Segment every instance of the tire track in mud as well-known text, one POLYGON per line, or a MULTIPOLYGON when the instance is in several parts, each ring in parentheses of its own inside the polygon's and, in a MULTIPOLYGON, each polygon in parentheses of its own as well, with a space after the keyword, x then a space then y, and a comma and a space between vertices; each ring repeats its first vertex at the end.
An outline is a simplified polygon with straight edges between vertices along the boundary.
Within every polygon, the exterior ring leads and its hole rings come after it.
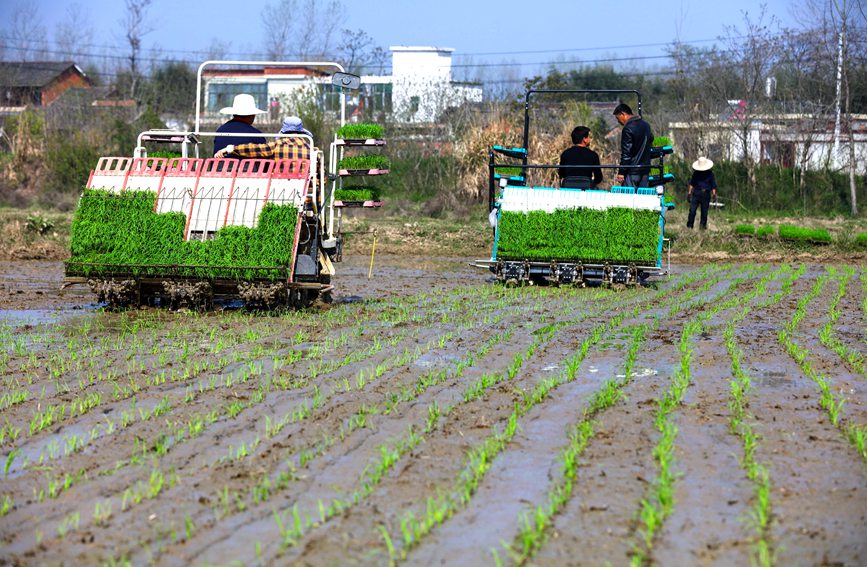
POLYGON ((821 274, 816 270, 810 270, 807 277, 799 279, 790 298, 751 313, 735 330, 735 337, 743 355, 743 367, 752 378, 752 392, 749 399, 752 427, 759 437, 755 451, 756 459, 767 469, 771 488, 769 538, 774 551, 773 562, 780 565, 799 564, 863 564, 867 555, 867 532, 867 473, 860 458, 829 421, 819 403, 816 386, 778 343, 777 334, 791 318, 797 306, 797 298, 805 296, 821 274))

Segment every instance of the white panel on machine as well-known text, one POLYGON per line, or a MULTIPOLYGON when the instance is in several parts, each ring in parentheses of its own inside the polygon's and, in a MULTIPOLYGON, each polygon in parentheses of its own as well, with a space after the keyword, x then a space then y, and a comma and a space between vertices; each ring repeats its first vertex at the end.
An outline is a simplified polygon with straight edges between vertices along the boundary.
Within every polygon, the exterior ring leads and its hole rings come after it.
POLYGON ((151 191, 155 193, 159 191, 167 163, 166 158, 134 158, 124 185, 124 189, 134 191, 151 191))
POLYGON ((276 160, 267 201, 277 204, 293 204, 300 208, 307 194, 309 180, 310 160, 276 160))
POLYGON ((241 161, 227 207, 224 224, 220 226, 239 226, 254 227, 267 198, 272 172, 275 164, 275 160, 265 159, 246 159, 241 161))
POLYGON ((198 179, 204 163, 204 159, 192 158, 172 158, 169 162, 164 175, 161 188, 158 192, 155 208, 155 212, 159 213, 176 212, 181 212, 187 215, 192 197, 197 185, 198 179))
POLYGON ((660 211, 660 198, 655 195, 649 195, 614 193, 596 190, 560 189, 541 187, 508 186, 504 189, 501 204, 501 210, 517 212, 540 211, 552 212, 557 209, 580 208, 590 208, 600 210, 617 207, 644 210, 660 211))
POLYGON ((119 193, 123 189, 133 158, 125 157, 102 157, 99 160, 96 168, 92 171, 87 184, 87 188, 108 190, 112 192, 119 193))
POLYGON ((229 201, 229 197, 233 188, 240 161, 235 159, 225 159, 207 158, 199 177, 199 181, 193 194, 185 237, 188 240, 207 240, 213 238, 217 230, 225 224, 229 201))

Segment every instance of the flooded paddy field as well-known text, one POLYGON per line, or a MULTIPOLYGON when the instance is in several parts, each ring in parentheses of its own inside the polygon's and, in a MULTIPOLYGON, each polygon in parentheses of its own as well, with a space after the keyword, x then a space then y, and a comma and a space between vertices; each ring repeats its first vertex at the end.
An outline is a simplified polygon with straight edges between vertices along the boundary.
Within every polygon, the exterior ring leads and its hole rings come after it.
POLYGON ((857 265, 714 264, 676 267, 671 278, 641 289, 502 287, 460 259, 378 258, 371 280, 366 258, 356 257, 337 267, 335 303, 300 312, 255 314, 231 307, 206 313, 144 309, 104 313, 84 286, 58 293, 63 265, 54 261, 0 263, 0 464, 0 565, 145 564, 172 565, 479 565, 719 564, 864 565, 867 559, 867 270, 857 265))

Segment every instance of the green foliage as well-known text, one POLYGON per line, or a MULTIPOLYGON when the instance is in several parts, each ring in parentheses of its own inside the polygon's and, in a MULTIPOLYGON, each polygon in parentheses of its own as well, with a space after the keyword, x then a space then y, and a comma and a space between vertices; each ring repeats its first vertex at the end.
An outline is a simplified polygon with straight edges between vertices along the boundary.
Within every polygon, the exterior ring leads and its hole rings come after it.
POLYGON ((338 129, 337 133, 337 137, 341 139, 379 139, 383 138, 383 128, 380 124, 366 123, 347 123, 338 129))
POLYGON ((499 174, 503 176, 521 176, 523 172, 522 168, 516 167, 495 167, 495 173, 499 174))
POLYGON ((277 279, 284 277, 290 262, 298 210, 295 206, 267 204, 262 210, 257 227, 227 226, 218 230, 214 239, 206 241, 183 241, 186 216, 178 212, 154 214, 155 193, 130 191, 119 195, 102 190, 88 189, 83 195, 72 224, 70 261, 96 265, 69 264, 68 271, 71 275, 123 274, 164 276, 173 275, 212 278, 251 279, 277 279), (264 270, 254 270, 249 267, 269 268, 264 270))
POLYGON ((807 241, 817 243, 829 243, 832 241, 830 233, 826 230, 822 229, 812 229, 794 226, 795 225, 781 224, 778 233, 781 239, 785 240, 800 241, 807 241))
POLYGON ((347 156, 341 159, 338 165, 339 169, 355 170, 376 169, 390 169, 390 161, 388 157, 376 154, 369 154, 367 155, 347 156))
POLYGON ((179 158, 183 156, 180 152, 164 150, 159 150, 157 151, 148 151, 147 157, 152 158, 165 158, 169 159, 174 158, 179 158))
POLYGON ((670 138, 666 136, 657 136, 653 138, 652 146, 656 147, 663 146, 671 146, 672 142, 670 138))
POLYGON ((195 103, 196 81, 196 72, 185 62, 168 61, 163 63, 154 70, 150 78, 143 86, 143 102, 157 114, 168 114, 181 118, 185 118, 193 113, 195 103))
MULTIPOLYGON (((717 182, 719 198, 727 203, 726 210, 745 210, 757 213, 782 216, 850 213, 849 194, 849 178, 847 172, 817 171, 803 171, 771 165, 760 165, 756 167, 756 189, 750 187, 747 168, 742 162, 715 160, 713 171, 717 182), (800 193, 799 175, 805 176, 805 194, 800 193)), ((690 160, 673 159, 665 162, 672 165, 671 170, 677 180, 683 180, 682 189, 684 195, 692 173, 690 160)), ((856 179, 858 190, 858 202, 867 201, 867 178, 861 176, 856 179)))
POLYGON ((735 234, 748 235, 752 235, 756 234, 756 229, 754 225, 750 224, 739 224, 734 227, 735 234))
POLYGON ((346 201, 375 201, 379 200, 379 192, 377 188, 373 187, 347 187, 335 191, 335 200, 346 201))
POLYGON ((498 226, 499 236, 497 257, 501 259, 562 260, 604 261, 608 260, 622 262, 635 261, 656 263, 659 232, 659 213, 654 211, 613 208, 602 210, 577 208, 573 209, 557 209, 552 214, 543 211, 519 212, 501 212, 498 226))
POLYGON ((770 225, 766 225, 759 227, 756 231, 756 236, 763 238, 773 235, 775 231, 774 227, 770 225))
POLYGON ((855 243, 860 246, 864 246, 867 247, 867 232, 863 233, 859 233, 855 238, 855 243))
POLYGON ((38 213, 33 213, 27 216, 25 223, 25 231, 32 234, 45 235, 53 229, 55 225, 50 219, 38 213))
POLYGON ((45 162, 48 168, 50 189, 57 193, 75 194, 87 180, 91 171, 95 166, 100 156, 100 148, 78 131, 64 136, 53 136, 48 139, 46 145, 46 158, 45 162))

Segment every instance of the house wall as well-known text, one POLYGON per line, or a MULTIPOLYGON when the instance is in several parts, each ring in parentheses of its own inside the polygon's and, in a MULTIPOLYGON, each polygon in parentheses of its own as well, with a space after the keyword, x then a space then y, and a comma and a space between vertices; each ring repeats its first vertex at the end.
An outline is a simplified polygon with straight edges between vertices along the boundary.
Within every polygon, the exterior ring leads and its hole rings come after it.
POLYGON ((87 88, 91 88, 91 83, 71 67, 65 71, 48 85, 42 89, 41 96, 41 102, 42 106, 47 106, 63 94, 67 90, 74 87, 87 88))

